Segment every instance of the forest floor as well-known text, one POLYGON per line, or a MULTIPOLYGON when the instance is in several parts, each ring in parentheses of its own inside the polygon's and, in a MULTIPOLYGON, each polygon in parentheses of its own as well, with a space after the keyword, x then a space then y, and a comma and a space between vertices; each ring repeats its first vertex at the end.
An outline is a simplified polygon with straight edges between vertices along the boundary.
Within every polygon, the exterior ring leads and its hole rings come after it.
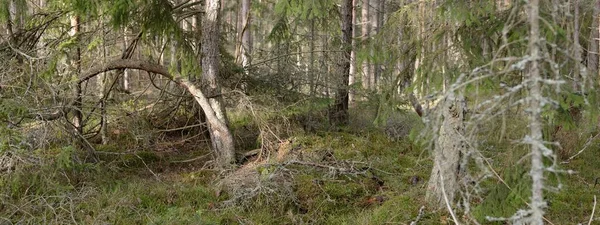
MULTIPOLYGON (((60 160, 60 152, 56 152, 54 163, 45 166, 31 165, 20 169, 0 179, 2 191, 0 209, 0 224, 281 224, 409 224, 417 219, 420 224, 453 224, 449 213, 422 210, 431 165, 426 148, 410 135, 399 139, 391 139, 384 131, 352 125, 344 128, 311 132, 298 132, 279 141, 278 150, 271 155, 254 156, 244 160, 244 164, 234 172, 220 173, 207 167, 210 162, 208 146, 198 138, 181 137, 155 143, 153 148, 139 149, 134 152, 124 150, 125 142, 97 148, 101 162, 70 165, 60 160), (285 151, 286 155, 277 154, 285 151)), ((587 223, 594 207, 594 198, 600 191, 600 186, 596 182, 600 172, 600 160, 595 160, 600 150, 595 142, 586 151, 561 168, 577 171, 572 175, 559 175, 563 188, 560 192, 547 194, 549 209, 546 217, 550 224, 566 224, 587 223)), ((486 198, 474 198, 472 213, 479 221, 485 221, 485 216, 504 217, 511 216, 517 209, 526 207, 529 188, 526 170, 498 155, 492 166, 506 185, 493 177, 483 184, 486 198)), ((237 130, 236 137, 242 137, 239 123, 232 121, 237 130)), ((558 184, 555 177, 549 179, 549 183, 558 184)))

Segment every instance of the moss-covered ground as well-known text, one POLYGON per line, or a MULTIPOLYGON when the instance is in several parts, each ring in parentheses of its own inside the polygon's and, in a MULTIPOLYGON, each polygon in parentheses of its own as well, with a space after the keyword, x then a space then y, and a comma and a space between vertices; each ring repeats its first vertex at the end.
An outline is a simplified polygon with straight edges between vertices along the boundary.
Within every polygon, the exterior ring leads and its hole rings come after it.
MULTIPOLYGON (((368 168, 368 172, 353 174, 335 174, 330 171, 308 166, 294 166, 287 168, 294 171, 291 177, 293 196, 277 198, 267 195, 256 196, 243 204, 223 205, 230 195, 219 191, 216 183, 223 175, 206 167, 208 150, 205 145, 173 151, 162 152, 149 149, 127 152, 117 144, 99 147, 101 163, 74 164, 59 159, 72 150, 61 148, 37 152, 39 163, 26 165, 0 179, 0 224, 407 224, 416 219, 425 197, 427 181, 432 165, 428 152, 412 135, 399 139, 391 139, 382 131, 370 126, 351 125, 337 129, 323 129, 312 132, 300 131, 286 138, 293 139, 293 150, 302 152, 306 160, 321 164, 346 166, 353 162, 368 168)), ((600 187, 597 183, 600 170, 600 148, 595 140, 586 150, 567 164, 560 164, 561 168, 577 171, 572 175, 560 175, 562 190, 546 194, 549 206, 546 216, 550 224, 574 224, 587 222, 592 212, 594 197, 600 193, 600 187)), ((528 195, 527 170, 513 160, 521 155, 506 150, 510 146, 498 146, 502 151, 486 150, 492 160, 490 165, 507 185, 494 178, 482 183, 485 193, 473 202, 472 214, 485 225, 485 216, 510 216, 515 210, 526 206, 528 195)), ((449 214, 443 210, 437 212, 426 209, 418 224, 452 224, 449 214)), ((548 183, 558 184, 556 177, 550 177, 548 183)), ((260 144, 254 143, 246 146, 255 147, 260 144)))

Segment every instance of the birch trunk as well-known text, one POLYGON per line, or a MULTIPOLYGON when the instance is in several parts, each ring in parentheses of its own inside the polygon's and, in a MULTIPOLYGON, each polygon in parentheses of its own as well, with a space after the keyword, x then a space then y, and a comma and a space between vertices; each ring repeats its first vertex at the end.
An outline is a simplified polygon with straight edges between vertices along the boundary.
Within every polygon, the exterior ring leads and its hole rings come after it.
MULTIPOLYGON (((352 3, 352 10, 351 12, 352 16, 351 27, 352 25, 351 44, 350 62, 349 75, 349 85, 351 86, 355 83, 356 71, 357 73, 356 64, 356 56, 355 45, 356 29, 355 25, 357 20, 356 13, 357 0, 353 0, 352 3)), ((354 101, 354 92, 351 87, 351 89, 349 95, 349 101, 352 106, 354 101)))
POLYGON ((251 30, 251 17, 250 10, 251 4, 250 0, 242 0, 241 6, 242 5, 240 13, 241 21, 242 27, 241 25, 241 30, 238 30, 241 41, 240 49, 241 65, 245 68, 246 74, 249 66, 251 62, 252 43, 251 30))
MULTIPOLYGON (((127 93, 131 92, 130 91, 130 71, 126 69, 123 72, 123 91, 127 93)), ((125 52, 129 45, 128 29, 124 27, 123 32, 123 42, 124 46, 123 49, 125 52)))

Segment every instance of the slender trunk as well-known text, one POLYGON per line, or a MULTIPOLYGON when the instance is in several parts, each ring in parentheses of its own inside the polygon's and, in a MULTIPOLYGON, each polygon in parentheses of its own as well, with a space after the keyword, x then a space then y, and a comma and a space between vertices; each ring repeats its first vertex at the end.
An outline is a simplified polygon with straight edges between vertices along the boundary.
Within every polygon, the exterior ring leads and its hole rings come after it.
MULTIPOLYGON (((9 39, 9 43, 14 46, 15 44, 15 40, 13 22, 12 16, 11 7, 6 7, 4 14, 9 15, 7 16, 6 17, 6 33, 9 39)), ((13 1, 11 0, 9 4, 10 4, 9 6, 13 4, 13 1)))
MULTIPOLYGON (((329 93, 329 88, 330 84, 328 82, 329 73, 328 60, 328 52, 327 54, 328 46, 328 38, 327 34, 322 34, 321 39, 322 51, 322 55, 320 63, 321 68, 321 72, 317 74, 315 88, 319 93, 322 97, 323 93, 328 99, 330 97, 329 93), (319 90, 318 86, 321 79, 323 84, 321 90, 319 90)), ((323 20, 323 23, 325 23, 325 20, 323 20)))
POLYGON ((218 82, 219 68, 220 63, 219 44, 220 35, 219 32, 220 25, 219 20, 220 4, 220 0, 207 0, 205 4, 205 19, 203 20, 202 43, 202 50, 203 56, 201 61, 202 67, 202 76, 204 89, 204 93, 207 95, 210 109, 203 108, 209 125, 213 150, 216 154, 216 166, 223 168, 228 168, 235 162, 233 138, 231 133, 227 126, 227 121, 220 87, 218 82), (214 113, 213 116, 208 114, 214 113))
MULTIPOLYGON (((74 85, 74 91, 75 101, 73 105, 74 109, 74 113, 73 124, 78 134, 80 135, 83 133, 82 114, 82 85, 78 83, 74 85)), ((73 76, 78 77, 81 71, 81 50, 79 46, 77 46, 72 56, 71 64, 73 68, 73 76)), ((79 16, 73 15, 70 20, 71 29, 70 36, 75 37, 78 35, 80 27, 79 20, 79 16)))
POLYGON ((575 65, 574 69, 573 78, 574 79, 572 85, 573 91, 576 92, 579 90, 580 81, 581 79, 580 75, 581 53, 581 47, 579 41, 579 4, 578 0, 574 0, 573 4, 574 10, 574 19, 573 42, 573 53, 575 61, 575 65))
POLYGON ((541 112, 544 102, 541 87, 541 82, 542 78, 540 72, 539 60, 542 55, 540 52, 539 5, 539 0, 530 0, 528 3, 528 20, 530 26, 528 51, 530 56, 529 70, 526 82, 530 82, 528 99, 529 107, 529 121, 531 144, 531 169, 530 174, 532 178, 532 193, 530 206, 532 214, 530 224, 543 225, 543 217, 546 204, 543 197, 544 181, 544 170, 542 150, 539 145, 543 144, 541 117, 541 112))
MULTIPOLYGON (((357 73, 356 62, 356 53, 355 49, 356 47, 355 38, 357 33, 356 30, 357 30, 355 25, 357 21, 356 11, 357 1, 359 0, 353 0, 352 3, 352 19, 351 24, 352 28, 351 47, 350 59, 349 78, 349 85, 352 86, 355 82, 355 78, 357 73)), ((355 94, 353 89, 352 87, 349 94, 349 99, 350 105, 354 105, 354 94, 355 94)))
POLYGON ((16 4, 15 0, 9 0, 9 19, 12 23, 12 28, 18 31, 21 27, 21 22, 17 7, 17 2, 16 4))
MULTIPOLYGON (((179 63, 177 59, 177 41, 176 41, 174 36, 172 36, 171 39, 172 39, 170 45, 170 62, 169 62, 171 69, 176 70, 174 71, 180 72, 179 67, 179 63)), ((173 90, 176 88, 174 83, 172 82, 166 81, 169 83, 169 87, 167 87, 171 90, 173 90)), ((191 73, 188 78, 189 79, 193 81, 194 76, 191 73)), ((182 28, 185 30, 186 28, 187 27, 182 28)))
MULTIPOLYGON (((191 21, 191 29, 195 35, 198 27, 199 21, 198 17, 199 13, 195 14, 197 15, 192 16, 191 21)), ((193 10, 197 10, 198 5, 194 5, 191 9, 193 10)), ((191 0, 191 3, 197 3, 198 0, 191 0)))
MULTIPOLYGON (((93 148, 87 144, 87 141, 83 135, 83 129, 85 125, 83 119, 83 113, 82 109, 83 101, 83 96, 82 83, 78 82, 73 85, 73 92, 75 99, 73 104, 72 104, 74 115, 72 122, 74 128, 75 136, 75 140, 77 140, 75 144, 78 148, 86 148, 89 155, 95 160, 97 159, 93 148)), ((70 29, 69 35, 75 38, 76 42, 76 46, 72 55, 71 60, 71 65, 73 69, 72 76, 77 79, 80 75, 81 71, 81 48, 79 47, 79 43, 80 19, 78 15, 72 15, 70 19, 71 31, 70 29)))
MULTIPOLYGON (((100 127, 101 143, 105 146, 108 142, 107 128, 108 118, 106 114, 106 98, 107 92, 106 87, 107 75, 106 71, 97 78, 98 89, 97 91, 101 94, 99 95, 100 101, 100 105, 101 123, 100 127)), ((106 30, 102 29, 102 63, 106 65, 106 44, 105 31, 106 30)), ((104 24, 101 25, 104 27, 104 24)))
MULTIPOLYGON (((371 0, 373 9, 374 9, 374 13, 371 13, 372 17, 372 22, 373 26, 371 35, 375 36, 375 35, 379 33, 381 28, 383 27, 384 11, 385 0, 371 0)), ((381 76, 382 70, 381 62, 377 62, 372 64, 372 72, 370 80, 371 85, 376 91, 378 88, 378 83, 381 76)), ((376 54, 375 49, 375 41, 371 46, 371 57, 375 57, 376 54)))
POLYGON ((333 121, 338 124, 347 124, 348 120, 349 93, 348 88, 350 71, 352 44, 351 46, 352 34, 352 16, 353 4, 352 0, 345 0, 342 2, 341 13, 342 43, 343 50, 342 56, 342 62, 338 62, 339 67, 336 72, 339 74, 340 78, 337 90, 336 92, 335 109, 332 120, 333 121))
MULTIPOLYGON (((234 35, 235 51, 235 59, 238 64, 241 64, 242 44, 242 40, 241 42, 244 26, 242 19, 243 20, 242 10, 240 10, 236 13, 229 12, 231 13, 229 14, 235 14, 235 28, 234 26, 235 31, 233 37, 234 35)), ((242 8, 242 2, 240 2, 245 0, 236 0, 237 7, 234 7, 240 9, 242 8)))
MULTIPOLYGON (((371 20, 370 19, 371 25, 371 41, 369 47, 370 54, 371 58, 375 58, 376 53, 375 52, 375 37, 379 31, 379 18, 380 10, 379 6, 381 0, 370 0, 370 6, 371 10, 370 14, 371 20)), ((370 86, 373 91, 377 89, 376 79, 378 75, 379 69, 379 65, 374 61, 378 60, 373 60, 370 64, 370 69, 369 80, 370 86)))
POLYGON ((241 65, 247 70, 251 62, 251 58, 250 56, 252 52, 251 21, 251 16, 250 12, 251 4, 250 0, 242 0, 241 6, 242 5, 240 13, 241 21, 241 30, 238 30, 241 41, 240 50, 241 61, 241 65))
MULTIPOLYGON (((45 48, 46 44, 44 39, 44 35, 42 34, 41 34, 39 39, 38 40, 37 44, 36 42, 37 53, 36 53, 38 57, 41 57, 45 55, 46 53, 45 48)), ((38 13, 38 11, 42 11, 46 6, 45 5, 45 0, 40 0, 38 4, 39 4, 37 9, 34 13, 38 13)))
MULTIPOLYGON (((370 33, 370 27, 371 23, 369 22, 370 2, 369 0, 363 0, 362 2, 361 17, 361 37, 363 43, 363 47, 367 47, 366 46, 370 33)), ((364 90, 368 90, 370 86, 369 82, 370 72, 369 64, 369 60, 365 59, 362 64, 362 83, 364 90)))
MULTIPOLYGON (((126 68, 123 72, 123 91, 125 91, 127 93, 131 92, 130 91, 130 71, 127 69, 126 68)), ((129 29, 125 28, 123 30, 123 49, 125 52, 128 47, 129 43, 129 41, 128 30, 129 29)))
POLYGON ((316 95, 315 94, 316 87, 315 86, 316 82, 315 81, 315 73, 316 71, 314 66, 315 56, 315 44, 316 40, 315 33, 315 18, 311 19, 310 28, 310 44, 309 42, 310 48, 310 57, 309 68, 308 73, 309 73, 308 77, 309 81, 309 94, 312 96, 316 95))
POLYGON ((599 50, 600 34, 599 22, 600 18, 600 0, 596 0, 594 4, 594 8, 592 18, 591 32, 590 32, 588 48, 587 53, 587 68, 591 77, 595 77, 599 75, 598 70, 599 72, 599 56, 600 48, 599 50))

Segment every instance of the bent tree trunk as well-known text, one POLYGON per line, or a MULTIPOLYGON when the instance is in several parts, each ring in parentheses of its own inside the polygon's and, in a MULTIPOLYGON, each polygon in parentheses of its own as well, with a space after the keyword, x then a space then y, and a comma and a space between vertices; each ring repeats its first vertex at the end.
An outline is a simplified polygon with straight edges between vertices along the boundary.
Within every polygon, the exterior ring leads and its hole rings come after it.
POLYGON ((455 96, 451 94, 445 99, 442 111, 443 122, 439 130, 438 138, 436 141, 435 148, 433 152, 434 164, 427 188, 426 199, 430 205, 438 209, 442 209, 447 208, 447 205, 453 205, 456 193, 459 188, 459 182, 461 156, 465 149, 465 144, 462 137, 464 133, 464 115, 465 109, 464 98, 461 96, 455 96))
MULTIPOLYGON (((220 56, 219 47, 220 31, 219 14, 221 5, 219 0, 207 0, 205 6, 205 17, 202 28, 202 49, 203 57, 201 61, 202 69, 203 91, 208 97, 209 106, 205 106, 211 109, 213 115, 207 115, 211 114, 202 106, 207 117, 213 150, 217 157, 217 161, 216 165, 223 168, 229 167, 233 164, 235 159, 234 154, 234 147, 232 135, 227 127, 227 120, 217 76, 219 75, 220 56)), ((187 89, 196 96, 199 96, 191 91, 197 91, 202 93, 198 90, 187 89)))
POLYGON ((217 166, 224 168, 231 166, 234 162, 234 151, 233 138, 225 120, 221 119, 217 111, 211 103, 209 98, 197 87, 183 75, 179 74, 171 74, 167 68, 163 66, 138 60, 128 59, 119 59, 94 67, 83 73, 78 83, 80 84, 103 72, 114 70, 127 69, 138 69, 153 73, 159 74, 172 80, 186 89, 189 93, 193 95, 196 101, 204 111, 207 121, 217 159, 217 166))

